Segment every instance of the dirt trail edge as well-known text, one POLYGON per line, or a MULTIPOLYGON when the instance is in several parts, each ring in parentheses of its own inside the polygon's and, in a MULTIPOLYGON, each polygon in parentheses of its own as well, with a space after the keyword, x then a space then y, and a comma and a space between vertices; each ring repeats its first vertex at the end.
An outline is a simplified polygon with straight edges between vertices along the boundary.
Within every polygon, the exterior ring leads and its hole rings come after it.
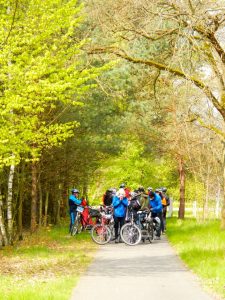
POLYGON ((96 256, 94 261, 90 266, 88 270, 80 280, 73 292, 71 300, 112 300, 119 299, 126 300, 149 299, 172 300, 211 300, 215 298, 203 291, 196 277, 190 272, 186 268, 177 256, 172 248, 167 241, 165 237, 159 241, 154 241, 153 244, 145 243, 141 243, 136 246, 128 246, 122 243, 118 244, 111 243, 101 247, 96 256))

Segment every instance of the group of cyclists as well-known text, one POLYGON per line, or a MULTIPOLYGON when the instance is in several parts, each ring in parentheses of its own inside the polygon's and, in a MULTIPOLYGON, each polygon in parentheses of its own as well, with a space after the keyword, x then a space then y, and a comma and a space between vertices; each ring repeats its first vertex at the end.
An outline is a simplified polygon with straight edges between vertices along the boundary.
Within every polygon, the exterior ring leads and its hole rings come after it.
MULTIPOLYGON (((114 188, 108 189, 103 196, 102 203, 103 206, 112 210, 114 221, 114 230, 115 234, 114 239, 116 244, 120 242, 120 230, 125 223, 129 217, 129 213, 132 209, 132 211, 134 218, 136 224, 141 224, 142 215, 142 211, 146 213, 146 211, 151 212, 151 217, 157 220, 155 228, 156 230, 156 234, 155 238, 160 240, 161 234, 165 233, 166 227, 166 220, 167 208, 170 204, 170 199, 166 193, 167 189, 164 187, 153 190, 153 187, 148 187, 145 191, 144 187, 140 187, 132 191, 126 186, 123 182, 118 189, 114 188)), ((77 207, 84 204, 85 199, 79 199, 79 190, 75 189, 72 189, 71 194, 69 198, 70 218, 70 230, 73 225, 76 219, 77 211, 77 207)))

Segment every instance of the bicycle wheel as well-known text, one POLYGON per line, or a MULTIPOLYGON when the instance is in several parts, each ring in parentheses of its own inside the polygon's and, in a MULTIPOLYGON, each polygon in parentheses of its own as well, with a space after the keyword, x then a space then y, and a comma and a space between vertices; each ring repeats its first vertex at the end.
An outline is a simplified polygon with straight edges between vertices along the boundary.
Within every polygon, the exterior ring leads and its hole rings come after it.
POLYGON ((152 243, 152 242, 154 239, 154 227, 152 219, 149 223, 148 221, 147 227, 148 237, 150 243, 152 243))
POLYGON ((111 232, 107 225, 97 224, 96 225, 92 227, 91 232, 91 236, 93 241, 98 244, 103 245, 109 242, 111 238, 111 232))
POLYGON ((141 231, 137 225, 129 223, 122 225, 122 227, 120 233, 122 239, 124 243, 131 246, 136 245, 141 241, 141 231))
POLYGON ((77 216, 77 217, 72 227, 71 231, 71 235, 74 236, 79 233, 81 233, 82 229, 82 225, 81 223, 80 216, 77 216))

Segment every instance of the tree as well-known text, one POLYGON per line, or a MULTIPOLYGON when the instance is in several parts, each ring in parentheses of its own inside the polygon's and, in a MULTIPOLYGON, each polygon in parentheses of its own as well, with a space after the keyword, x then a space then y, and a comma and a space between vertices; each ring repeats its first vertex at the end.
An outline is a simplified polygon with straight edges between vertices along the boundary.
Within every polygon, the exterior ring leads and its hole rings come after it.
MULTIPOLYGON (((1 34, 0 41, 0 62, 1 66, 0 81, 0 112, 2 117, 0 121, 0 132, 1 136, 0 149, 0 167, 18 165, 23 158, 32 162, 32 176, 33 180, 32 189, 31 224, 32 232, 36 227, 37 203, 37 173, 38 161, 44 149, 49 149, 56 146, 61 146, 64 141, 74 135, 74 130, 80 124, 74 119, 69 122, 58 122, 58 116, 54 114, 59 112, 57 108, 61 107, 60 115, 67 107, 80 105, 83 95, 93 84, 93 79, 101 73, 101 67, 83 67, 81 46, 86 42, 78 37, 76 32, 81 22, 81 5, 77 5, 77 1, 71 0, 64 2, 58 0, 52 1, 30 1, 20 2, 16 0, 11 3, 10 10, 8 10, 7 4, 3 2, 0 9, 1 24, 0 29, 1 34)), ((11 224, 9 230, 10 240, 12 235, 11 224)), ((11 201, 8 201, 10 208, 11 212, 11 201)))
MULTIPOLYGON (((197 1, 185 1, 179 2, 174 0, 164 2, 156 0, 152 2, 140 1, 138 3, 131 1, 129 3, 117 2, 112 3, 108 1, 106 5, 112 6, 110 15, 107 14, 107 7, 102 5, 97 7, 95 13, 105 17, 105 22, 102 22, 103 30, 109 34, 110 29, 113 37, 103 41, 102 45, 94 45, 90 52, 93 53, 111 53, 132 63, 168 72, 174 76, 190 82, 207 97, 223 119, 225 121, 224 92, 224 78, 225 52, 222 45, 224 32, 223 34, 222 28, 225 21, 223 12, 224 8, 221 1, 205 1, 204 3, 197 1), (205 70, 210 70, 211 74, 215 79, 210 81, 210 78, 203 78, 201 72, 205 70), (142 41, 142 47, 135 46, 141 41, 142 41)), ((224 132, 220 130, 217 126, 204 122, 210 129, 214 130, 224 139, 224 132)), ((222 211, 222 220, 221 227, 225 229, 225 195, 222 211)), ((201 120, 202 118, 200 113, 196 119, 201 120)))

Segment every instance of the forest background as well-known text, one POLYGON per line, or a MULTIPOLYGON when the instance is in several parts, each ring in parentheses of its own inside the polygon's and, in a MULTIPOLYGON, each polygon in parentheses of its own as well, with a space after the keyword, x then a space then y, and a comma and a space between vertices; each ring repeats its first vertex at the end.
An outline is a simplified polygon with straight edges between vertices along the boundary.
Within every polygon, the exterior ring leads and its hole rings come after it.
POLYGON ((193 0, 175 1, 93 0, 77 1, 71 0, 1 1, 0 6, 0 116, 0 196, 0 245, 12 244, 15 239, 22 239, 24 230, 36 231, 38 227, 59 223, 68 213, 68 196, 72 187, 80 189, 82 195, 89 198, 90 203, 99 204, 103 193, 110 187, 118 187, 121 182, 126 182, 130 188, 167 186, 170 197, 179 203, 178 218, 185 218, 185 205, 194 202, 202 209, 199 217, 206 219, 210 216, 216 217, 215 211, 220 208, 221 228, 225 230, 225 202, 224 198, 225 162, 225 133, 224 129, 225 111, 225 22, 223 1, 203 1, 193 0))

